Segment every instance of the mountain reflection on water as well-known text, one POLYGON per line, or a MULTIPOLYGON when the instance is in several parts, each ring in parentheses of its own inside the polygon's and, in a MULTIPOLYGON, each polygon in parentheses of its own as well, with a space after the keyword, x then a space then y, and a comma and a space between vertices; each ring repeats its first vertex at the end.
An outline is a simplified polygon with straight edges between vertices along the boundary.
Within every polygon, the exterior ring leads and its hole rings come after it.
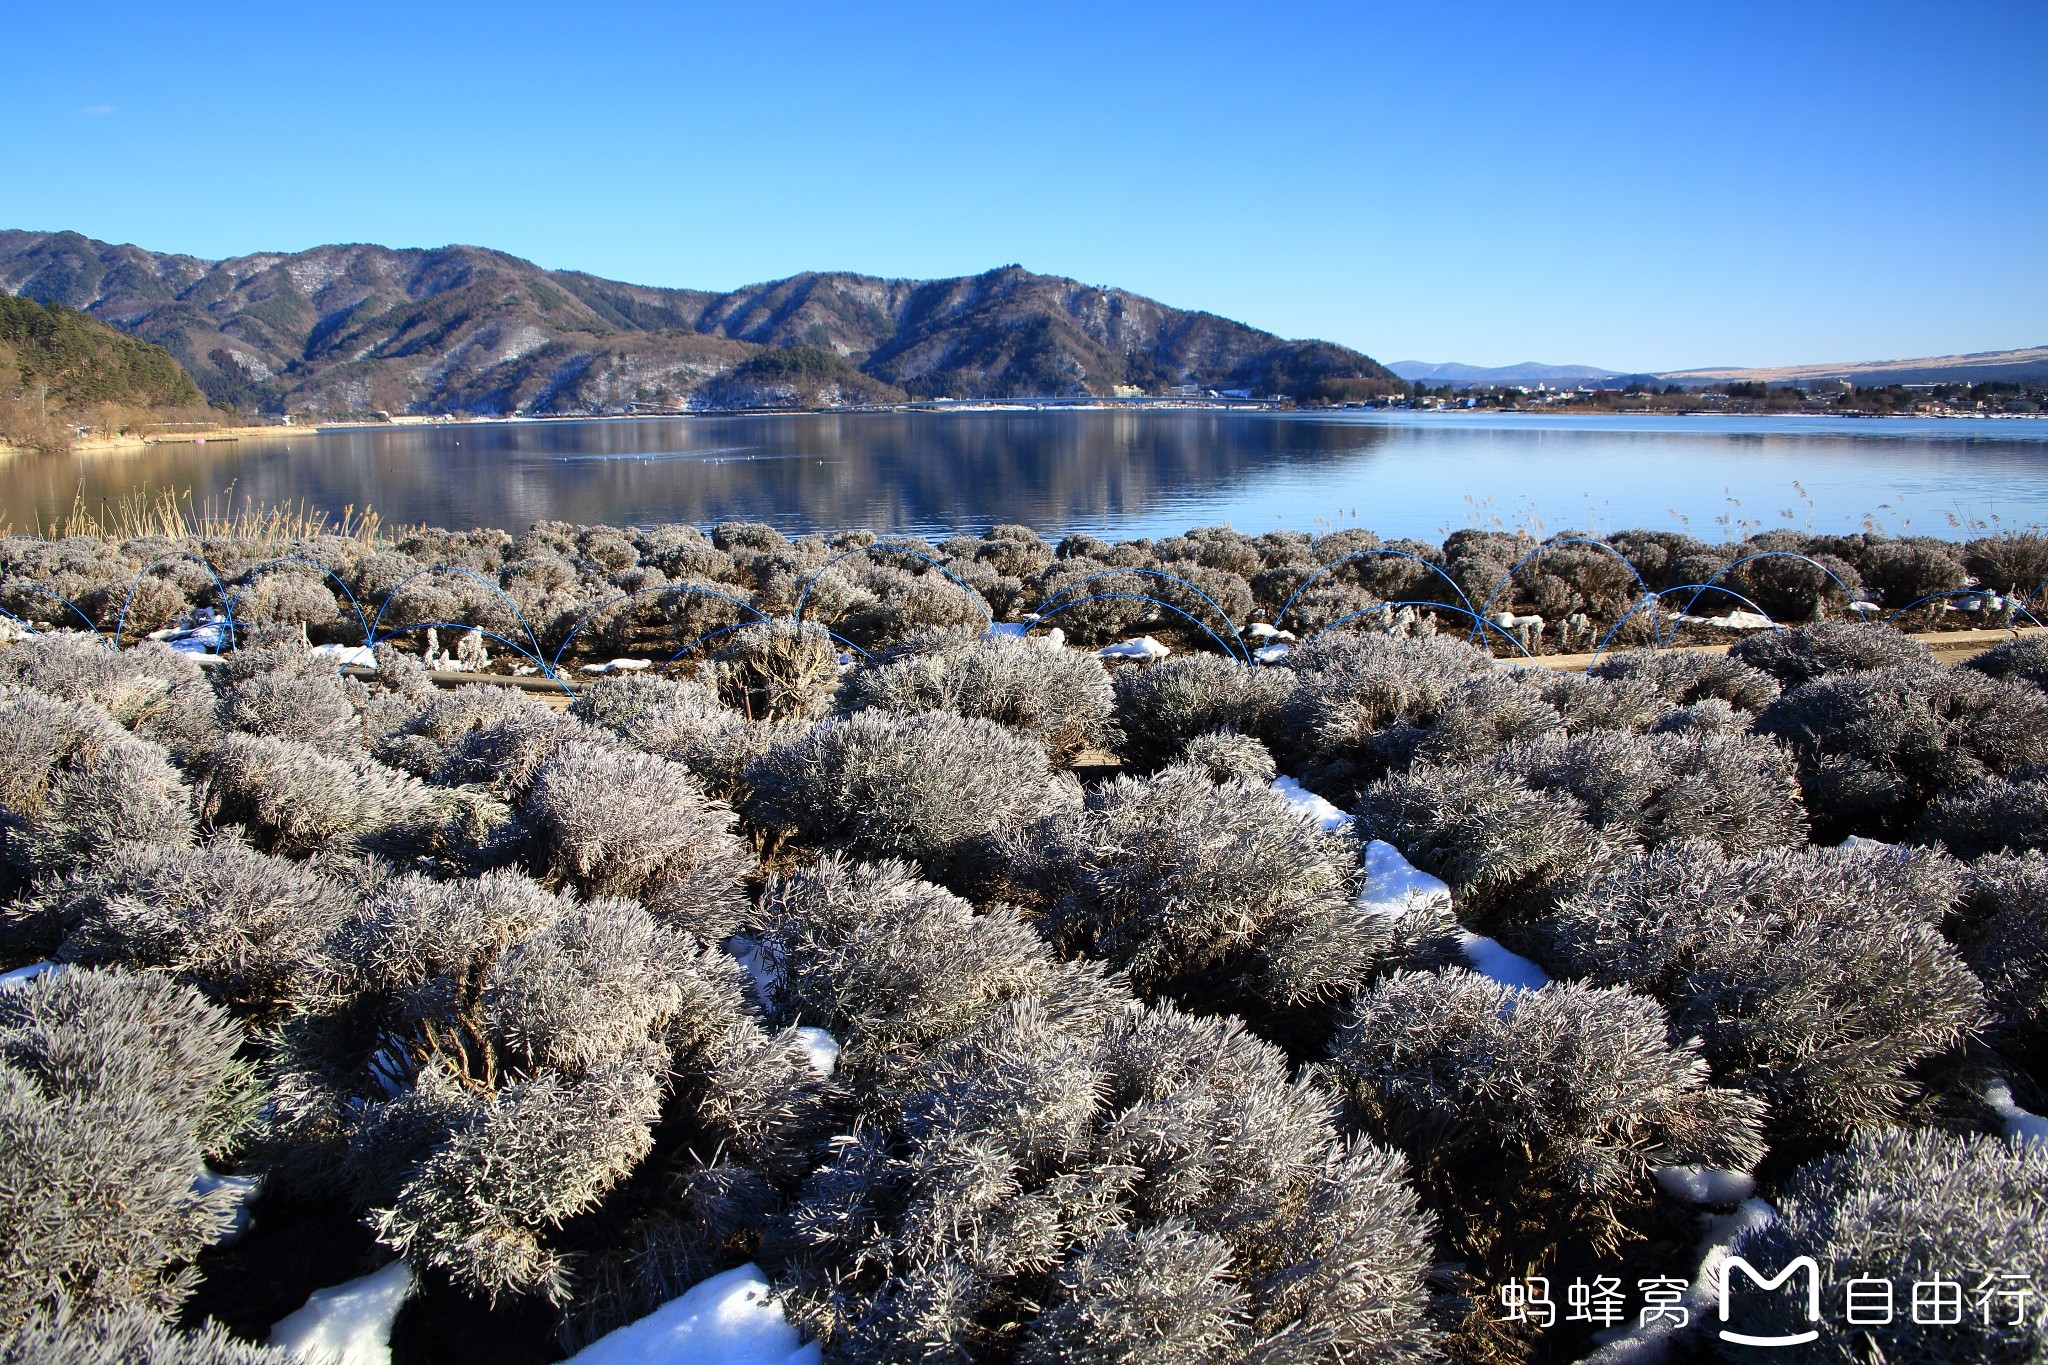
POLYGON ((1857 529, 1872 515, 1888 529, 1954 536, 1952 517, 2019 525, 2048 521, 2048 422, 1360 414, 1318 415, 1186 410, 1055 410, 741 416, 351 429, 229 442, 157 445, 141 453, 15 458, 0 464, 0 511, 19 529, 71 506, 166 490, 268 505, 302 503, 333 513, 372 506, 390 523, 523 528, 539 519, 632 524, 761 520, 793 533, 854 527, 924 535, 1019 521, 1051 534, 1154 535, 1225 522, 1251 532, 1361 524, 1388 535, 1439 536, 1458 525, 1535 519, 1547 529, 1690 525, 1696 533, 1793 523, 1824 531, 1857 529))

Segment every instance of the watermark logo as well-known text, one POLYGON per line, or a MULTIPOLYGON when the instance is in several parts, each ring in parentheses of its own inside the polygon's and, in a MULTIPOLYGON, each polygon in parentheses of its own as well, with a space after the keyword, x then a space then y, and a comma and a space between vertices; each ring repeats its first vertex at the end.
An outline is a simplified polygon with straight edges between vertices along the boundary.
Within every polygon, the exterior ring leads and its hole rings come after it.
MULTIPOLYGON (((1805 1277, 1806 1320, 1813 1323, 1821 1322, 1821 1273, 1817 1262, 1810 1256, 1797 1257, 1774 1277, 1766 1278, 1741 1256, 1729 1255, 1718 1268, 1719 1320, 1725 1324, 1730 1319, 1730 1281, 1732 1273, 1738 1270, 1763 1292, 1778 1290, 1803 1271, 1805 1277)), ((1806 1344, 1818 1339, 1819 1329, 1774 1336, 1760 1336, 1732 1331, 1724 1327, 1718 1330, 1719 1338, 1730 1343, 1761 1347, 1780 1347, 1806 1344)))

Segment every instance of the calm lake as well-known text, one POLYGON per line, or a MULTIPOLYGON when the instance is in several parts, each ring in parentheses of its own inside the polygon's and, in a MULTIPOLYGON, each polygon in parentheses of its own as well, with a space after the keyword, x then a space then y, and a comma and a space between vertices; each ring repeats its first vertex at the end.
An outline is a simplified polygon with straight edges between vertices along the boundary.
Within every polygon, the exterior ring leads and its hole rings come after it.
POLYGON ((1457 526, 1495 524, 1595 531, 1688 525, 1699 535, 1791 524, 1823 531, 1859 529, 1870 518, 1887 530, 1953 536, 1971 522, 2010 527, 2048 523, 2048 420, 1562 417, 1476 414, 1049 410, 752 416, 502 423, 336 431, 201 445, 160 445, 137 454, 15 458, 0 465, 0 515, 19 529, 72 505, 167 489, 264 505, 302 502, 333 513, 372 506, 387 522, 522 529, 538 519, 635 524, 757 519, 794 533, 855 527, 925 535, 1022 521, 1048 534, 1083 531, 1105 537, 1152 536, 1224 522, 1250 532, 1363 525, 1383 534, 1437 538, 1457 526))

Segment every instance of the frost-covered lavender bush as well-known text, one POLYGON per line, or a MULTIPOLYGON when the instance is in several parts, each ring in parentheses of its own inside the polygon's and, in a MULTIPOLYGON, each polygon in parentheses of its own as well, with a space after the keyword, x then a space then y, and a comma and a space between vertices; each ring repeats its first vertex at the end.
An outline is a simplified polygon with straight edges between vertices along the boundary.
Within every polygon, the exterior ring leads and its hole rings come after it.
POLYGON ((1612 843, 1652 846, 1684 839, 1704 839, 1731 853, 1805 843, 1805 815, 1799 803, 1796 768, 1790 754, 1775 743, 1743 733, 1683 732, 1650 734, 1602 733, 1516 746, 1497 755, 1491 766, 1514 773, 1529 787, 1566 792, 1580 803, 1582 817, 1612 843))
POLYGON ((1993 677, 2016 677, 2048 690, 2048 636, 2035 635, 2004 642, 1965 661, 1965 666, 1993 677))
MULTIPOLYGON (((1374 635, 1361 637, 1328 636, 1283 658, 1281 667, 1297 681, 1279 716, 1277 744, 1291 772, 1334 799, 1347 800, 1369 781, 1407 760, 1448 697, 1465 679, 1492 667, 1488 654, 1443 635, 1421 638, 1374 635)), ((1525 699, 1544 705, 1532 694, 1525 699)))
MULTIPOLYGON (((1813 1343, 1771 1350, 1772 1357, 1813 1365, 1880 1360, 1918 1365, 1975 1365, 1979 1362, 2037 1360, 2048 1350, 2048 1324, 2033 1295, 2017 1303, 2002 1294, 2048 1276, 2048 1143, 2009 1144, 1994 1138, 1921 1129, 1881 1129, 1856 1134, 1845 1149, 1802 1166, 1785 1185, 1773 1220, 1741 1236, 1732 1250, 1759 1267, 1783 1267, 1799 1256, 1812 1256, 1829 1291, 1813 1343), (1884 1323, 1846 1323, 1835 1288, 1859 1277, 1890 1280, 1901 1310, 1884 1323), (1914 1284, 1939 1278, 1959 1282, 1967 1303, 1951 1326, 1922 1325, 1909 1310, 1914 1284)), ((1794 1294, 1746 1294, 1746 1334, 1796 1336, 1815 1329, 1794 1294)), ((1744 1361, 1756 1354, 1723 1346, 1727 1357, 1744 1361)))
POLYGON ((1265 784, 1235 778, 1215 783, 1205 771, 1176 764, 1150 778, 1118 778, 1089 792, 1086 805, 1054 815, 1005 843, 1010 877, 1030 894, 1050 937, 1065 952, 1096 959, 1126 973, 1139 995, 1172 997, 1190 1008, 1288 1007, 1332 998, 1368 979, 1393 945, 1393 921, 1355 905, 1360 875, 1356 847, 1346 835, 1330 833, 1265 784))
POLYGON ((1972 670, 1920 664, 1825 676, 1788 692, 1757 716, 1756 731, 1785 739, 1799 759, 1801 786, 1818 842, 1832 843, 1849 834, 1892 840, 1908 832, 1936 796, 1992 775, 2048 761, 2048 694, 2015 679, 1990 679, 1972 670))
POLYGON ((1948 931, 1981 981, 1997 1021, 1999 1046, 2017 1061, 2037 1067, 2048 1060, 2048 857, 2038 850, 2020 854, 2000 854, 1982 858, 1970 867, 1963 899, 1948 931))
POLYGON ((1637 854, 1561 906, 1538 935, 1548 965, 1600 985, 1626 985, 1663 1001, 1677 1037, 1699 1037, 1718 1077, 1768 1101, 1774 1128, 1835 1134, 1890 1121, 1914 1090, 1909 1068, 1971 1036, 1984 1020, 1984 990, 1938 929, 1960 894, 1961 869, 1938 853, 1878 848, 1798 848, 1732 856, 1707 843, 1691 841, 1637 854))
POLYGON ((1422 1184, 1458 1215, 1457 1233, 1468 1246, 1484 1255, 1495 1238, 1553 1244, 1581 1235, 1609 1248, 1625 1235, 1616 1211, 1649 1196, 1652 1167, 1687 1163, 1745 1170, 1763 1156, 1761 1101, 1714 1085, 1696 1044, 1673 1045, 1659 1004, 1626 989, 1559 983, 1519 992, 1460 968, 1437 974, 1398 972, 1358 998, 1332 1049, 1333 1065, 1355 1121, 1367 1132, 1408 1152, 1422 1184))
POLYGON ((1045 750, 1034 741, 996 723, 936 711, 908 717, 865 710, 786 739, 748 766, 745 779, 752 792, 744 811, 757 826, 816 846, 840 848, 863 858, 909 857, 942 877, 976 856, 993 836, 1079 800, 1072 776, 1054 777, 1045 750))
POLYGON ((155 1312, 123 1306, 68 1319, 41 1312, 12 1333, 0 1332, 0 1365, 290 1365, 295 1358, 283 1350, 243 1342, 212 1321, 187 1332, 168 1326, 155 1312))
POLYGON ((1632 676, 1606 677, 1540 669, 1523 671, 1520 681, 1532 689, 1559 715, 1566 733, 1576 735, 1597 732, 1642 732, 1674 715, 1674 706, 1647 680, 1632 676))
POLYGON ((39 634, 0 651, 0 682, 18 685, 62 700, 97 704, 126 729, 162 744, 180 760, 211 746, 218 739, 218 701, 213 688, 190 658, 149 640, 116 652, 84 632, 52 631, 39 634))
POLYGON ((266 1015, 289 1003, 322 939, 352 907, 352 889, 306 864, 257 853, 228 832, 199 847, 127 842, 45 884, 23 914, 24 928, 48 939, 49 952, 62 962, 162 971, 238 1011, 266 1015))
POLYGON ((981 1359, 1226 1360, 1422 1359, 1429 1351, 1420 1280, 1429 1259, 1429 1226, 1404 1182, 1401 1158, 1367 1143, 1348 1147, 1337 1141, 1334 1101, 1316 1086, 1289 1078, 1285 1057, 1226 1019, 1203 1019, 1159 1008, 1064 1024, 1028 998, 1008 1002, 932 1058, 895 1124, 850 1138, 806 1181, 770 1241, 784 1272, 787 1308, 838 1360, 981 1359), (1164 1345, 1144 1330, 1163 1323, 1174 1328, 1164 1345))
POLYGON ((402 851, 430 841, 444 812, 432 791, 408 775, 378 763, 360 751, 347 757, 331 755, 303 742, 236 733, 229 735, 211 757, 211 771, 203 813, 213 821, 235 821, 245 825, 268 851, 298 856, 340 847, 372 851, 402 851))
POLYGON ((1989 851, 2048 850, 2048 764, 2034 763, 2003 776, 1986 776, 1965 786, 1945 791, 1932 802, 1919 823, 1919 835, 1933 837, 1959 856, 1971 859, 1989 851))
POLYGON ((0 688, 0 847, 8 864, 23 873, 65 870, 74 860, 102 854, 123 841, 138 840, 175 844, 190 842, 192 827, 188 788, 162 746, 128 733, 90 702, 63 702, 23 688, 0 688))
POLYGON ((1123 755, 1141 769, 1164 763, 1194 737, 1224 728, 1259 737, 1269 734, 1279 708, 1294 683, 1291 674, 1281 670, 1251 669, 1209 653, 1173 657, 1152 665, 1119 670, 1114 678, 1116 718, 1124 734, 1123 755))
POLYGON ((857 669, 846 679, 845 702, 849 709, 875 708, 907 715, 936 710, 995 721, 1025 733, 1045 746, 1055 766, 1067 766, 1082 750, 1103 744, 1110 738, 1114 693, 1110 675, 1097 660, 1087 654, 1008 637, 982 638, 965 628, 915 634, 875 666, 857 669))
POLYGON ((623 747, 578 741, 563 746, 541 767, 521 808, 537 828, 549 859, 549 874, 591 894, 635 896, 656 912, 712 942, 723 938, 736 928, 743 912, 737 882, 752 865, 752 854, 734 832, 736 819, 727 805, 710 799, 685 765, 623 747))
POLYGON ((1277 769, 1271 752, 1254 737, 1230 731, 1214 731, 1191 739, 1181 750, 1174 762, 1199 769, 1213 781, 1222 782, 1237 778, 1264 785, 1274 780, 1277 769))
POLYGON ((302 648, 279 647, 236 650, 217 671, 217 680, 223 687, 222 721, 233 730, 301 743, 344 759, 362 752, 362 728, 349 689, 333 666, 302 648))
POLYGON ((1731 647, 1728 657, 1774 677, 1788 691, 1821 677, 1837 674, 1906 667, 1931 662, 1931 653, 1923 643, 1885 625, 1827 620, 1787 630, 1758 634, 1731 647))
POLYGON ((1461 909, 1482 920, 1503 916, 1511 920, 1531 916, 1613 855, 1613 845, 1586 821, 1583 803, 1563 790, 1528 787, 1512 769, 1492 764, 1458 766, 1416 765, 1407 772, 1390 776, 1366 788, 1355 809, 1355 830, 1361 839, 1380 839, 1396 847, 1411 863, 1447 881, 1461 909))
MULTIPOLYGON (((1754 665, 1738 654, 1636 650, 1609 655, 1587 670, 1593 678, 1618 682, 1631 680, 1646 684, 1673 707, 1688 707, 1705 700, 1718 699, 1739 710, 1754 714, 1776 698, 1781 690, 1778 672, 1754 665)), ((1813 638, 1818 631, 1824 639, 1828 631, 1818 627, 1792 634, 1802 640, 1813 638)), ((1752 646, 1751 653, 1767 653, 1760 644, 1752 646)), ((1758 641, 1780 637, 1759 636, 1758 641)))
POLYGON ((169 1316, 195 1287, 198 1277, 189 1264, 202 1248, 228 1233, 234 1201, 228 1192, 194 1187, 208 1160, 230 1154, 257 1100, 249 1068, 236 1057, 242 1029, 190 989, 159 976, 107 973, 73 968, 0 989, 0 1333, 17 1326, 37 1311, 64 1316, 130 1306, 169 1316))

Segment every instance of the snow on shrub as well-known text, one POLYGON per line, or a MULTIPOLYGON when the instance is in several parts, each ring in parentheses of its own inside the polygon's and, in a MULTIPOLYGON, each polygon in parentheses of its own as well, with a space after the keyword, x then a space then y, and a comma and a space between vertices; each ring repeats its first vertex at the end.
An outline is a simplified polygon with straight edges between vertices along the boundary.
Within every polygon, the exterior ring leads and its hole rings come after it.
POLYGON ((1691 841, 1635 855, 1559 907, 1540 935, 1546 964, 1602 985, 1628 985, 1664 1002, 1676 1037, 1699 1037, 1718 1077, 1768 1101, 1775 1128, 1833 1134, 1892 1119, 1913 1091, 1910 1067, 1963 1041, 1983 1022, 1984 991, 1938 929, 1960 892, 1960 870, 1940 854, 1880 848, 1796 848, 1732 856, 1707 843, 1691 841))
POLYGON ((517 716, 540 722, 552 720, 554 714, 537 698, 516 688, 481 684, 472 684, 431 693, 413 715, 377 741, 374 752, 379 760, 424 779, 431 778, 449 762, 466 736, 517 716))
POLYGON ((228 833, 197 847, 127 842, 42 887, 28 911, 54 931, 50 954, 63 962, 159 970, 240 1012, 267 1015, 290 1002, 323 936, 352 908, 351 891, 308 865, 258 853, 228 833))
POLYGON ((1756 731, 1786 739, 1799 759, 1801 784, 1817 842, 1832 843, 1849 834, 1892 840, 1906 833, 1938 794, 2030 764, 2048 762, 2048 696, 2023 681, 1987 678, 1971 670, 1921 664, 1823 677, 1787 693, 1758 715, 1756 731))
POLYGON ((993 836, 1078 800, 1072 778, 1052 775, 1045 751, 1035 742, 994 722, 933 712, 908 717, 865 710, 782 741, 748 766, 745 780, 752 791, 744 810, 755 825, 815 846, 843 849, 862 858, 908 857, 942 879, 964 869, 993 836))
POLYGON ((181 845, 190 841, 192 827, 188 789, 161 745, 129 734, 93 704, 64 702, 21 688, 0 688, 0 812, 6 861, 21 872, 62 871, 78 859, 97 856, 130 839, 181 845))
POLYGON ((1436 974, 1399 972, 1359 997, 1332 1050, 1333 1065, 1355 1121, 1367 1132, 1408 1152, 1422 1185, 1456 1213, 1464 1245, 1484 1255, 1498 1236, 1520 1244, 1557 1244, 1581 1236, 1608 1250, 1624 1235, 1616 1212, 1650 1197, 1652 1168, 1683 1163, 1745 1170, 1763 1156, 1761 1101, 1714 1085, 1696 1044, 1672 1045, 1663 1011, 1655 1001, 1625 989, 1556 982, 1532 991, 1515 991, 1462 968, 1436 974))
POLYGON ((1835 674, 1904 667, 1931 662, 1931 653, 1924 644, 1886 625, 1828 620, 1792 629, 1758 634, 1731 647, 1727 657, 1775 677, 1787 692, 1815 679, 1835 674))
POLYGON ((936 710, 995 721, 1033 737, 1046 748, 1055 766, 1068 766, 1082 750, 1108 740, 1115 692, 1108 671, 1092 655, 1008 637, 983 638, 966 628, 916 633, 876 665, 857 669, 846 680, 845 703, 850 710, 873 708, 907 715, 936 710))
POLYGON ((871 1361, 1007 1354, 1006 1324, 1020 1323, 1028 1358, 1317 1360, 1422 1354, 1428 1347, 1420 1276, 1430 1260, 1428 1223, 1403 1180, 1405 1162, 1379 1147, 1338 1142, 1333 1099, 1312 1084, 1290 1078, 1286 1056, 1229 1021, 1155 1008, 1065 1028, 1027 998, 1007 1003, 934 1058, 893 1126, 843 1140, 832 1160, 810 1176, 770 1241, 785 1267, 786 1307, 838 1360, 871 1361), (1144 1327, 1171 1321, 1182 1351, 1162 1357, 1144 1327))
POLYGON ((1048 932, 1061 951, 1092 957, 1126 973, 1139 995, 1171 997, 1197 1009, 1287 1007, 1330 999, 1369 978, 1391 946, 1392 923, 1355 905, 1359 879, 1357 847, 1342 834, 1329 834, 1266 784, 1237 779, 1216 783, 1203 771, 1177 764, 1148 779, 1120 777, 1089 792, 1085 806, 1054 815, 1006 844, 1012 880, 1030 890, 1048 932))
POLYGON ((17 1326, 38 1310, 61 1317, 130 1307, 170 1316, 198 1283, 191 1262, 202 1248, 228 1234, 236 1198, 231 1190, 194 1188, 207 1158, 230 1154, 257 1101, 250 1071, 235 1055, 243 1040, 241 1028, 187 987, 160 977, 70 969, 0 989, 0 1279, 0 1333, 17 1326))
MULTIPOLYGON (((1739 1237, 1732 1250, 1754 1266, 1775 1270, 1808 1255, 1818 1264, 1821 1283, 1832 1288, 1862 1277, 1889 1281, 1904 1310, 1918 1281, 1959 1280, 1966 1303, 1951 1325, 1927 1327, 1903 1310, 1883 1322, 1848 1323, 1838 1312, 1823 1311, 1818 1324, 1808 1321, 1803 1300, 1795 1294, 1743 1294, 1746 1335, 1794 1335, 1818 1329, 1819 1341, 1772 1355, 1805 1362, 1909 1361, 1940 1365, 2039 1359, 2048 1349, 2048 1319, 2031 1306, 2017 1313, 2001 1293, 2048 1277, 2048 1143, 2009 1144, 1994 1138, 1921 1129, 1887 1129, 1856 1134, 1845 1150, 1815 1159, 1792 1174, 1777 1202, 1777 1217, 1739 1237)), ((1754 1354, 1722 1347, 1723 1354, 1746 1360, 1754 1354)))
POLYGON ((1261 737, 1268 733, 1293 682, 1292 675, 1282 670, 1252 669, 1212 654, 1183 654, 1148 666, 1120 669, 1114 677, 1116 717, 1125 739, 1122 751, 1126 759, 1142 769, 1162 764, 1194 737, 1224 728, 1261 737))
POLYGON ((521 808, 540 833, 549 857, 548 876, 576 885, 587 894, 632 896, 645 901, 655 913, 715 942, 736 929, 744 910, 737 882, 754 865, 750 849, 733 833, 736 819, 728 806, 708 798, 684 765, 616 745, 576 741, 563 746, 539 770, 521 808))
POLYGON ((1531 789, 1510 768, 1489 764, 1466 767, 1418 764, 1406 772, 1386 777, 1366 789, 1355 808, 1355 830, 1360 840, 1383 839, 1411 862, 1448 883, 1461 909, 1483 921, 1492 917, 1527 918, 1611 856, 1612 846, 1585 820, 1583 803, 1563 790, 1531 789))

